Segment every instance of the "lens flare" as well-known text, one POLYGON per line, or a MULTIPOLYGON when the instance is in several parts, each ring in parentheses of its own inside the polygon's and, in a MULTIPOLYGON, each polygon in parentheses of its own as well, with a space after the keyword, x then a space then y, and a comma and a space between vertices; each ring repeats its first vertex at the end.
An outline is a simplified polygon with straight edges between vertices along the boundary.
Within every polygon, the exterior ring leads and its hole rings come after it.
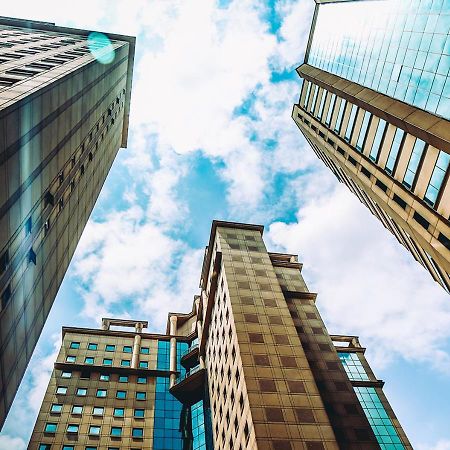
POLYGON ((87 41, 89 50, 94 57, 99 63, 104 64, 109 64, 114 61, 115 56, 115 52, 111 42, 109 38, 105 34, 96 32, 93 32, 89 34, 87 41))

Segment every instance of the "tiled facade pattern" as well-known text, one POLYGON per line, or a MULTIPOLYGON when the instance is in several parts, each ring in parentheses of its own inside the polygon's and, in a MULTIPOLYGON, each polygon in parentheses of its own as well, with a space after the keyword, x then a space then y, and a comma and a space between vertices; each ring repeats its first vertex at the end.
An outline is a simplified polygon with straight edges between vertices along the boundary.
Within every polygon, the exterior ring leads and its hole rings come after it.
POLYGON ((114 59, 110 64, 101 64, 94 57, 88 44, 88 31, 59 28, 50 24, 28 23, 0 18, 0 328, 0 427, 5 418, 82 232, 119 148, 126 145, 131 77, 134 49, 134 38, 116 36, 111 42, 114 59))
MULTIPOLYGON (((396 237, 429 272, 434 279, 449 292, 450 288, 450 185, 449 181, 450 149, 449 123, 446 119, 418 109, 413 100, 410 106, 390 96, 391 91, 365 84, 364 78, 359 85, 350 75, 354 67, 348 69, 348 65, 360 59, 360 54, 354 53, 338 58, 336 47, 326 55, 327 65, 316 55, 309 60, 310 50, 315 49, 315 27, 322 8, 361 8, 364 2, 347 1, 343 3, 317 5, 309 42, 305 63, 296 70, 302 78, 302 86, 299 103, 294 106, 292 115, 297 125, 317 155, 333 172, 339 180, 345 184, 396 237), (337 70, 333 65, 343 62, 347 68, 337 70)), ((370 64, 371 51, 364 47, 364 62, 370 64)), ((450 57, 444 52, 439 58, 448 62, 450 57)), ((374 63, 378 68, 379 58, 374 63)))

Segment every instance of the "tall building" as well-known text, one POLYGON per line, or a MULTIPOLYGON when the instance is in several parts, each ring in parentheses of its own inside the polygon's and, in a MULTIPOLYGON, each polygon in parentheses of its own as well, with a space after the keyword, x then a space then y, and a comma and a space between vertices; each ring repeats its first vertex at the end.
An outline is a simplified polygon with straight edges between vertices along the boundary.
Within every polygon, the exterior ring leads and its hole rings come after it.
POLYGON ((349 0, 334 1, 317 0, 304 62, 297 70, 302 80, 302 85, 299 103, 293 106, 292 117, 316 154, 332 171, 412 254, 446 290, 450 291, 450 187, 449 178, 450 146, 450 49, 448 4, 442 1, 410 0, 387 1, 349 0))
POLYGON ((55 26, 50 23, 0 18, 0 427, 2 426, 79 239, 119 147, 126 147, 135 38, 55 26))
POLYGON ((329 336, 315 304, 316 294, 309 292, 301 274, 302 266, 295 255, 267 252, 262 238, 263 226, 214 221, 201 273, 201 294, 195 297, 192 310, 187 314, 169 313, 166 334, 143 333, 146 322, 104 319, 102 329, 63 328, 63 342, 29 445, 30 450, 126 449, 184 449, 259 450, 412 449, 382 390, 383 382, 377 379, 364 358, 364 350, 355 336, 329 336), (117 326, 133 326, 134 331, 113 330, 117 326))

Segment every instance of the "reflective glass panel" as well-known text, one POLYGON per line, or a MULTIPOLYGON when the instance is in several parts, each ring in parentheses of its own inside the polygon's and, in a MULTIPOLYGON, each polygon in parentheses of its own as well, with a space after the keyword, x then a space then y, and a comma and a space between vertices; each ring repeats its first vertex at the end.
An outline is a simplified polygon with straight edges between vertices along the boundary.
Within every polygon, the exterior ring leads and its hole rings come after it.
POLYGON ((407 168, 403 181, 403 183, 407 188, 411 189, 414 182, 417 170, 424 151, 425 146, 425 142, 417 138, 414 145, 413 149, 407 168))
POLYGON ((330 101, 330 103, 326 118, 325 124, 328 126, 330 125, 333 112, 336 101, 336 95, 334 94, 332 94, 330 101))
POLYGON ((322 117, 324 107, 325 103, 328 93, 326 90, 323 90, 323 91, 319 107, 317 115, 317 116, 320 120, 322 117))
POLYGON ((440 190, 446 173, 448 169, 450 160, 450 155, 440 150, 436 164, 433 170, 431 178, 425 194, 424 200, 433 207, 436 202, 440 190))
POLYGON ((342 124, 343 116, 347 102, 346 100, 342 99, 341 100, 337 117, 335 127, 335 131, 338 133, 340 133, 341 126, 342 124))
POLYGON ((381 149, 382 141, 386 127, 386 121, 380 118, 377 128, 372 146, 371 152, 370 152, 369 156, 372 161, 376 162, 381 149))
POLYGON ((385 169, 389 174, 393 174, 394 169, 397 159, 399 152, 405 133, 402 129, 398 128, 395 133, 393 141, 386 164, 385 169))
POLYGON ((358 109, 356 105, 352 105, 351 111, 350 113, 349 120, 345 134, 345 140, 349 141, 351 140, 351 136, 356 118, 356 114, 358 109))
POLYGON ((365 371, 359 358, 357 354, 351 352, 343 353, 339 352, 338 355, 350 380, 358 380, 360 381, 369 380, 369 378, 365 371))
POLYGON ((362 124, 358 137, 356 145, 357 150, 361 152, 362 152, 363 147, 368 128, 371 116, 371 112, 365 111, 363 119, 362 124))

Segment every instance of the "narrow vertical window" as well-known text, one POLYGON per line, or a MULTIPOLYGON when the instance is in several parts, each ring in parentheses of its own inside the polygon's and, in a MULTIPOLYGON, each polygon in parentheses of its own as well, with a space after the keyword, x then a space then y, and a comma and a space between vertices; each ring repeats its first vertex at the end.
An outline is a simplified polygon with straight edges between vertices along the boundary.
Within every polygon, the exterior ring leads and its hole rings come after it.
POLYGON ((334 94, 332 94, 326 118, 325 124, 328 126, 330 125, 333 112, 336 101, 336 95, 334 94))
POLYGON ((372 161, 377 162, 380 151, 382 144, 384 135, 386 128, 386 121, 380 118, 377 128, 373 144, 369 156, 372 161))
POLYGON ((352 105, 349 120, 346 131, 344 137, 346 141, 350 142, 353 130, 356 117, 356 114, 358 109, 356 105, 352 105))
POLYGON ((416 139, 410 159, 407 168, 403 181, 403 185, 405 185, 408 189, 412 189, 416 176, 417 171, 421 160, 424 153, 425 146, 425 142, 420 139, 416 138, 416 139))
POLYGON ((343 117, 347 101, 343 99, 341 99, 341 101, 339 109, 335 126, 335 131, 339 134, 341 129, 343 117))
POLYGON ((313 113, 314 113, 315 108, 317 101, 318 94, 319 90, 319 86, 315 86, 315 88, 311 104, 310 112, 313 113))
POLYGON ((328 94, 326 90, 323 90, 323 91, 319 107, 318 111, 317 116, 319 119, 319 121, 322 117, 324 107, 326 99, 328 94))
POLYGON ((394 171, 395 165, 397 161, 398 155, 401 148, 405 133, 402 129, 398 128, 396 131, 386 164, 385 169, 386 172, 392 175, 394 171))
POLYGON ((311 90, 312 84, 309 82, 306 89, 306 93, 304 103, 304 107, 306 110, 308 103, 311 90))
POLYGON ((427 188, 424 199, 427 203, 433 207, 435 206, 436 202, 449 166, 450 160, 450 155, 440 150, 437 160, 436 164, 433 170, 431 178, 427 188))
POLYGON ((357 150, 361 152, 362 152, 363 147, 368 129, 371 116, 370 112, 366 111, 364 114, 363 120, 356 145, 357 150))

